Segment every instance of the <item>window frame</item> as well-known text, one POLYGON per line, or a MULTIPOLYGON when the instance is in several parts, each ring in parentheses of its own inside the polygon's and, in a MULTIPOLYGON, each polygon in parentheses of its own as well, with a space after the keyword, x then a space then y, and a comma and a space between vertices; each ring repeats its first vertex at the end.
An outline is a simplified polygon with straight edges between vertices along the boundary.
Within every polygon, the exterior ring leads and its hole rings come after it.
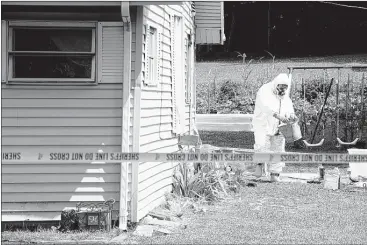
POLYGON ((146 20, 143 25, 143 56, 144 70, 143 68, 144 73, 143 84, 146 89, 153 90, 159 89, 161 85, 162 67, 162 47, 163 43, 162 36, 162 27, 156 23, 149 20, 146 20), (150 34, 150 30, 152 27, 155 31, 155 45, 153 44, 155 51, 155 62, 153 72, 154 72, 152 80, 149 74, 151 74, 147 68, 148 61, 149 45, 150 40, 151 42, 150 34))
POLYGON ((148 67, 148 75, 145 79, 147 84, 153 86, 157 86, 158 84, 158 74, 157 69, 159 64, 158 63, 158 30, 155 26, 148 25, 147 28, 146 33, 147 37, 149 34, 148 41, 147 40, 146 44, 148 47, 148 51, 146 54, 146 64, 148 67), (149 48, 153 47, 153 51, 149 48), (153 59, 153 62, 150 61, 150 59, 153 59))
POLYGON ((7 69, 7 84, 32 84, 53 85, 57 84, 66 85, 85 84, 85 85, 98 83, 97 78, 97 32, 97 22, 86 22, 77 21, 73 22, 69 21, 9 21, 7 31, 8 36, 7 41, 8 43, 6 53, 8 66, 7 69), (14 56, 17 54, 42 54, 40 53, 51 54, 62 54, 66 55, 70 54, 92 56, 91 74, 91 78, 13 78, 14 56), (41 28, 48 29, 53 29, 53 30, 69 28, 76 29, 87 29, 92 31, 92 47, 91 52, 57 51, 13 51, 12 48, 14 42, 13 35, 13 30, 17 28, 33 28, 37 29, 41 28))
POLYGON ((184 71, 185 67, 185 59, 184 55, 185 49, 185 21, 183 16, 179 14, 173 14, 171 21, 172 24, 171 29, 171 40, 174 40, 171 44, 173 56, 172 57, 172 70, 173 92, 173 133, 180 134, 184 133, 185 121, 185 109, 186 105, 185 90, 185 75, 184 71), (181 93, 184 92, 184 94, 181 93))
POLYGON ((185 32, 186 37, 184 38, 185 42, 185 48, 184 52, 186 53, 185 58, 184 64, 186 69, 185 80, 185 100, 186 104, 190 104, 191 102, 191 96, 192 80, 191 76, 192 62, 192 40, 191 33, 189 32, 185 32))

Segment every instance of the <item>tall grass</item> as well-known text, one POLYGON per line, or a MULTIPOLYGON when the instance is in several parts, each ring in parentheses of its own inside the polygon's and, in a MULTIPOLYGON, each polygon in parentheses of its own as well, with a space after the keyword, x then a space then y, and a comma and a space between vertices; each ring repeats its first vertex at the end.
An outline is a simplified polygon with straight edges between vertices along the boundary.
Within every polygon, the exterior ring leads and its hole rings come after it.
POLYGON ((197 173, 185 163, 179 163, 173 175, 173 193, 182 197, 187 197, 210 203, 222 200, 229 196, 230 194, 239 190, 241 181, 240 172, 234 172, 229 169, 225 169, 225 167, 220 167, 213 163, 203 163, 200 170, 197 173))

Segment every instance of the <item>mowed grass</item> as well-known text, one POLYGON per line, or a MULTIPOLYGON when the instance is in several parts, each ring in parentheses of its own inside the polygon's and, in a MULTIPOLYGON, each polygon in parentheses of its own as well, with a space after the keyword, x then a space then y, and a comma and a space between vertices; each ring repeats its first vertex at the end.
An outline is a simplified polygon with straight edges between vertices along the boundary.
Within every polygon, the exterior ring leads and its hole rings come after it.
POLYGON ((237 197, 208 207, 208 212, 199 214, 188 213, 183 216, 188 226, 186 230, 180 230, 170 236, 158 236, 149 238, 130 236, 125 240, 124 244, 252 244, 366 244, 367 236, 365 230, 367 226, 367 196, 364 192, 334 191, 323 189, 321 185, 313 184, 289 183, 260 183, 255 187, 244 187, 237 197))
POLYGON ((110 232, 102 231, 89 231, 73 232, 75 231, 65 233, 57 231, 53 231, 52 229, 42 229, 42 228, 37 231, 22 230, 20 229, 16 231, 3 231, 1 234, 1 239, 2 243, 7 242, 14 244, 23 243, 33 243, 43 241, 51 241, 60 242, 65 241, 65 243, 70 242, 76 242, 86 240, 90 241, 90 244, 98 244, 98 241, 108 241, 122 233, 123 232, 116 228, 111 230, 110 232))

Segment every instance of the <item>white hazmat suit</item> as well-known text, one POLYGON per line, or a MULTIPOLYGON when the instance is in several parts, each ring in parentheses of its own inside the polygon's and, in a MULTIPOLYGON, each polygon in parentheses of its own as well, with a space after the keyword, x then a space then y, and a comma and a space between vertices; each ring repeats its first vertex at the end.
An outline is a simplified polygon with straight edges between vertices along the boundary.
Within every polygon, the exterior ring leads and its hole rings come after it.
MULTIPOLYGON (((293 104, 289 96, 289 94, 291 83, 290 79, 287 74, 283 73, 278 75, 275 79, 270 82, 263 85, 257 93, 256 97, 255 108, 252 122, 254 131, 255 141, 254 148, 255 152, 267 152, 271 151, 276 152, 285 152, 285 139, 283 135, 279 134, 278 127, 280 123, 279 118, 290 118, 294 117, 294 111, 293 104), (278 94, 277 85, 281 84, 283 84, 288 86, 283 96, 278 94)), ((269 171, 272 174, 280 174, 285 163, 281 162, 279 163, 265 163, 265 172, 269 171)))

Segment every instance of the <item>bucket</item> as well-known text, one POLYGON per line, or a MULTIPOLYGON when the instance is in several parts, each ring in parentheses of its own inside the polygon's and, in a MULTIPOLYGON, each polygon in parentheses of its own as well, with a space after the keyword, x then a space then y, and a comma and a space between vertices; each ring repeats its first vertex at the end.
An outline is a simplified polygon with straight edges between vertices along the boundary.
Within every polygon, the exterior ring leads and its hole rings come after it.
POLYGON ((285 138, 286 142, 288 142, 292 143, 292 142, 302 138, 302 136, 300 128, 297 122, 296 123, 290 124, 280 124, 278 127, 279 130, 285 138))
POLYGON ((292 125, 288 124, 280 124, 278 127, 279 130, 284 137, 287 143, 288 142, 293 142, 293 132, 292 125))
MULTIPOLYGON (((366 178, 367 178, 367 162, 351 162, 353 161, 349 162, 349 166, 351 173, 351 177, 357 179, 359 179, 359 177, 366 178)), ((347 150, 349 154, 354 154, 359 155, 357 154, 363 155, 367 155, 367 149, 361 149, 351 148, 347 150)))
POLYGON ((294 141, 298 140, 302 138, 302 135, 300 127, 298 123, 297 122, 292 124, 293 135, 293 139, 294 141))

